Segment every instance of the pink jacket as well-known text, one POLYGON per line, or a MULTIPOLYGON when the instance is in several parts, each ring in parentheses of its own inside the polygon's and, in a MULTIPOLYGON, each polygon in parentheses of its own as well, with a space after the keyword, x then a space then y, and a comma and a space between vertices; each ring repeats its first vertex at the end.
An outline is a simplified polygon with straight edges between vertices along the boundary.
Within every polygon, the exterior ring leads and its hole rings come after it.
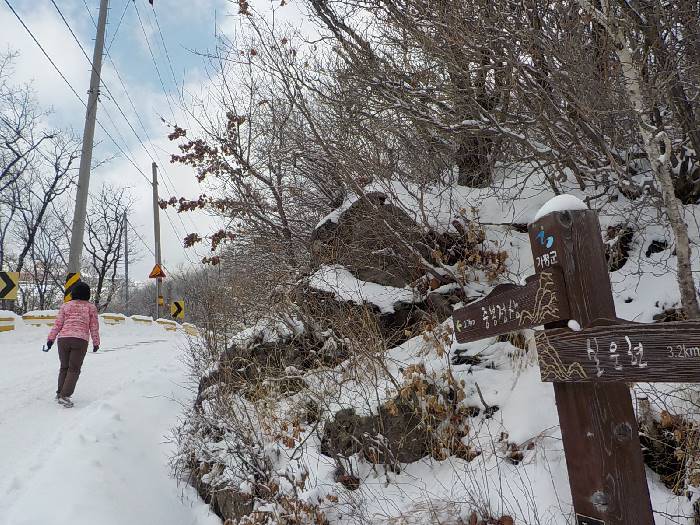
POLYGON ((53 341, 57 338, 66 338, 70 337, 82 339, 89 342, 92 335, 92 341, 94 346, 100 346, 98 314, 95 304, 88 301, 78 300, 73 300, 61 306, 54 325, 48 336, 48 341, 53 341))

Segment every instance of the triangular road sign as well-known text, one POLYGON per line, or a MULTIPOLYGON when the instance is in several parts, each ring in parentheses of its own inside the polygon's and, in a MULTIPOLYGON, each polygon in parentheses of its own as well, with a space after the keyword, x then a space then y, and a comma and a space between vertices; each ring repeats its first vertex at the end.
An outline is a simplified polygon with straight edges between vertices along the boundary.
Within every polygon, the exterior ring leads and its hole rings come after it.
POLYGON ((149 278, 164 278, 167 276, 166 275, 161 265, 157 264, 156 264, 153 269, 151 273, 149 274, 149 278))

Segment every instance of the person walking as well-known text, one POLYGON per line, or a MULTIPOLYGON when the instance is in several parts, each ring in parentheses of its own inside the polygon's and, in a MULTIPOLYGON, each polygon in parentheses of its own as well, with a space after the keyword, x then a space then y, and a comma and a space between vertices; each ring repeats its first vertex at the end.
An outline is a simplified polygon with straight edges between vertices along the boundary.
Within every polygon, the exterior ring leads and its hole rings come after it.
POLYGON ((89 285, 81 281, 73 287, 71 301, 62 305, 60 309, 54 325, 48 336, 47 345, 49 350, 57 339, 60 367, 56 397, 58 403, 66 407, 72 407, 73 403, 70 399, 75 389, 87 351, 90 338, 92 338, 93 352, 97 352, 100 345, 99 325, 97 308, 90 300, 91 291, 89 285))

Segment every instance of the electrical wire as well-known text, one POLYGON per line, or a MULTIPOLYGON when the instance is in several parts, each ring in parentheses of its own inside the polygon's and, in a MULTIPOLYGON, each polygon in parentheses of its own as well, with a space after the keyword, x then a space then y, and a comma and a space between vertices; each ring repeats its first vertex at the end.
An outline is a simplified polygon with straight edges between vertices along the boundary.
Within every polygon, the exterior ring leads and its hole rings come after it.
MULTIPOLYGON (((152 148, 156 158, 150 152, 128 118, 116 99, 112 94, 105 82, 101 78, 101 82, 113 102, 131 130, 151 160, 160 166, 164 176, 163 180, 166 190, 172 193, 173 195, 177 193, 174 185, 166 170, 155 147, 148 137, 148 133, 142 120, 139 115, 132 98, 119 72, 118 68, 114 62, 108 50, 106 54, 112 65, 130 104, 133 111, 152 148)), ((86 52, 69 23, 54 0, 51 1, 91 66, 92 62, 86 52)), ((159 24, 158 25, 160 34, 176 87, 177 87, 172 65, 159 24)), ((188 229, 178 212, 177 216, 183 228, 184 233, 187 233, 188 229)), ((95 22, 85 0, 83 2, 93 22, 95 22)), ((175 230, 170 217, 166 215, 177 237, 179 235, 175 230)), ((147 41, 151 57, 155 64, 155 58, 147 41)), ((139 17, 144 37, 146 37, 145 29, 139 17)), ((188 216, 195 230, 197 229, 192 218, 188 216)), ((161 79, 161 86, 165 92, 165 87, 161 79)), ((156 69, 160 79, 160 73, 156 64, 156 69)), ((112 123, 116 130, 116 125, 110 117, 112 123)), ((126 8, 122 14, 122 19, 126 11, 126 8)))
MULTIPOLYGON (((180 91, 172 62, 158 17, 155 7, 152 11, 153 15, 160 38, 164 53, 168 62, 174 85, 180 99, 181 106, 184 110, 185 106, 184 95, 180 91)), ((183 111, 186 119, 188 127, 190 127, 189 117, 187 111, 183 111)), ((196 231, 197 227, 192 218, 188 215, 190 222, 196 231)), ((184 229, 187 229, 179 213, 177 214, 184 229)), ((164 175, 166 180, 170 179, 170 178, 165 169, 163 169, 164 175)), ((171 179, 170 184, 173 189, 173 194, 175 193, 174 186, 171 179)))
MULTIPOLYGON (((129 119, 104 81, 101 78, 101 83, 104 87, 112 101, 143 148, 152 161, 156 163, 156 160, 148 149, 129 119)), ((59 7, 54 0, 50 0, 53 5, 85 57, 91 67, 95 67, 74 31, 59 7)), ((123 142, 127 142, 120 132, 113 119, 103 104, 103 109, 107 115, 115 130, 123 142)), ((164 169, 164 185, 172 194, 176 193, 172 182, 167 175, 164 169), (170 185, 168 189, 168 181, 170 185)), ((171 218, 166 212, 166 217, 173 232, 178 238, 181 234, 177 230, 171 218)), ((122 80, 122 86, 130 101, 135 113, 138 116, 131 98, 122 80)), ((182 226, 184 234, 187 234, 187 228, 179 213, 178 218, 182 226)), ((189 258, 189 254, 185 250, 185 255, 192 264, 194 262, 189 258)), ((148 135, 140 118, 138 118, 145 133, 148 135)), ((151 143, 157 158, 158 156, 152 143, 151 143)), ((116 72, 117 70, 116 65, 112 62, 116 72)), ((122 76, 118 75, 120 80, 122 76)))
POLYGON ((155 257, 155 253, 153 249, 148 245, 138 231, 129 220, 127 217, 127 223, 131 228, 132 231, 151 254, 155 257))
MULTIPOLYGON (((8 0, 4 1, 41 51, 62 79, 82 104, 87 108, 87 104, 82 99, 78 93, 21 17, 8 0)), ((122 148, 99 120, 96 120, 102 130, 110 139, 120 152, 136 169, 141 176, 152 186, 151 181, 122 148)), ((139 141, 141 145, 154 162, 155 161, 126 115, 119 105, 115 98, 111 93, 105 83, 101 79, 102 84, 115 104, 132 131, 139 141)), ((51 1, 88 62, 92 66, 92 62, 86 52, 69 23, 54 0, 51 1)), ((103 106, 105 113, 121 139, 125 144, 126 141, 120 132, 107 108, 103 106)), ((166 217, 171 228, 176 237, 180 235, 167 212, 166 217)), ((185 249, 185 254, 189 261, 194 263, 185 249)), ((187 229, 178 213, 178 215, 186 233, 187 229)), ((145 30, 142 23, 141 25, 145 37, 145 30)), ((151 51, 151 56, 155 63, 155 58, 151 51)), ((127 92, 126 87, 122 82, 125 92, 127 92)), ((141 121, 141 124, 145 132, 145 127, 141 121)), ((161 77, 161 86, 164 88, 161 77)), ((84 0, 84 6, 88 7, 84 0)), ((94 18, 90 15, 94 23, 94 18)), ((141 240, 146 246, 145 241, 141 240)))
POLYGON ((114 33, 106 50, 106 54, 110 55, 109 52, 118 34, 124 18, 130 4, 129 0, 125 0, 125 6, 118 23, 114 33))
MULTIPOLYGON (((40 50, 42 53, 79 101, 87 108, 87 103, 81 97, 49 54, 12 5, 8 0, 4 0, 6 4, 40 50)), ((150 181, 139 167, 116 141, 112 135, 104 126, 99 119, 95 119, 101 129, 108 137, 119 151, 150 184, 150 181)))
POLYGON ((156 24, 165 55, 168 62, 170 71, 173 79, 173 83, 179 96, 180 102, 188 127, 191 127, 188 113, 185 108, 186 108, 184 97, 184 77, 182 91, 181 93, 172 62, 159 21, 155 7, 152 11, 156 24))
POLYGON ((159 69, 146 31, 136 2, 134 2, 134 5, 138 20, 141 28, 156 72, 167 101, 170 110, 174 121, 176 120, 173 108, 171 104, 170 96, 169 96, 167 91, 161 74, 159 69))
MULTIPOLYGON (((139 142, 154 163, 156 161, 151 154, 136 130, 134 128, 131 122, 104 80, 100 77, 100 84, 104 87, 107 94, 116 107, 139 142)), ((71 26, 54 0, 50 0, 55 8, 88 62, 91 68, 94 68, 93 63, 71 26)), ((126 141, 120 133, 121 138, 126 144, 126 141)), ((134 107, 137 117, 139 116, 134 107)), ((112 119, 112 124, 116 126, 112 119)), ((148 134, 144 127, 144 132, 148 134)))

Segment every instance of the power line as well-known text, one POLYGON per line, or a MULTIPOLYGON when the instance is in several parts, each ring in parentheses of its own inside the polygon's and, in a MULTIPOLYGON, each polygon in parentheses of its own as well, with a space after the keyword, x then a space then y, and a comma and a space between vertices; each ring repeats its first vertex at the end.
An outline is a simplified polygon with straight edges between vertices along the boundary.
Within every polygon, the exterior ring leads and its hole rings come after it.
POLYGON ((184 97, 184 77, 183 80, 183 90, 181 93, 180 91, 173 65, 170 56, 159 21, 155 7, 152 11, 160 37, 160 38, 173 80, 174 85, 178 94, 183 111, 188 127, 190 127, 189 116, 185 108, 186 108, 184 97))
MULTIPOLYGON (((87 105, 45 49, 9 1, 10 0, 4 0, 6 4, 20 23, 49 62, 79 101, 87 108, 87 105)), ((104 126, 98 118, 96 120, 101 129, 108 137, 119 151, 150 184, 150 181, 142 171, 116 141, 114 138, 104 126)))
MULTIPOLYGON (((112 93, 104 80, 100 78, 100 83, 105 89, 109 97, 117 108, 135 136, 151 159, 154 163, 156 161, 146 147, 138 133, 136 131, 115 97, 112 93)), ((51 0, 52 3, 79 47, 91 67, 93 66, 92 61, 86 52, 80 41, 67 20, 54 0, 51 0)), ((117 131, 122 139, 126 144, 126 139, 117 131)), ((138 119, 138 114, 134 107, 134 111, 138 119)), ((113 120, 110 119, 117 130, 116 125, 113 120)), ((144 127, 144 133, 145 131, 147 136, 148 134, 144 127)))
MULTIPOLYGON (((87 0, 83 0, 83 3, 92 21, 94 26, 97 27, 97 24, 94 18, 86 1, 87 0)), ((128 3, 129 0, 127 0, 128 3)))
MULTIPOLYGON (((113 102, 119 111, 129 127, 147 154, 153 162, 157 162, 161 167, 164 177, 163 181, 167 190, 173 194, 177 193, 171 179, 166 171, 154 145, 148 136, 148 132, 136 108, 132 98, 120 74, 118 69, 107 49, 107 56, 111 63, 134 112, 141 127, 145 134, 146 138, 151 145, 156 158, 154 158, 133 126, 116 99, 112 94, 105 82, 102 79, 102 84, 113 102)), ((82 45, 68 22, 55 2, 55 0, 51 0, 54 6, 63 20, 68 29, 90 64, 91 62, 82 45)), ((183 228, 183 232, 186 234, 188 229, 178 212, 178 218, 183 228)), ((124 142, 127 142, 119 132, 114 122, 108 114, 110 120, 124 142)), ((169 216, 167 217, 176 236, 179 236, 169 216)), ((171 63, 171 71, 175 81, 174 72, 171 63)), ((155 58, 151 50, 151 57, 154 61, 155 66, 155 58)), ((196 230, 196 226, 190 217, 190 221, 196 230)), ((161 32, 161 37, 164 46, 166 46, 161 32)), ((166 48, 166 54, 170 63, 170 59, 166 48)), ((161 78, 161 88, 165 89, 161 78)), ((145 37, 145 32, 142 22, 141 25, 145 37)), ((84 0, 84 4, 87 9, 87 5, 84 0)), ((123 17, 126 9, 121 16, 123 17)), ((92 16, 88 9, 88 13, 92 16)), ((158 70, 156 65, 156 70, 158 70)), ((150 52, 150 43, 149 50, 150 52)))
POLYGON ((178 84, 170 56, 167 48, 155 9, 153 9, 153 14, 159 34, 160 38, 169 67, 173 80, 173 82, 176 88, 178 87, 178 84))
MULTIPOLYGON (((121 85, 140 126, 147 138, 149 134, 144 124, 122 77, 117 66, 112 57, 109 47, 106 52, 107 57, 111 64, 121 85)), ((93 17, 85 0, 82 0, 88 14, 96 28, 94 17, 93 17)), ((129 4, 129 0, 126 0, 126 4, 125 9, 122 14, 122 19, 123 19, 129 4)), ((148 151, 144 146, 152 161, 155 161, 148 151)), ((151 147, 155 150, 151 142, 151 147)), ((116 31, 114 36, 116 38, 116 31)), ((114 41, 114 37, 112 41, 114 41)))
POLYGON ((71 34, 78 45, 83 54, 88 61, 92 68, 92 62, 84 48, 77 37, 69 23, 56 3, 55 0, 51 0, 51 2, 57 11, 59 15, 71 34))
POLYGON ((106 50, 107 55, 109 55, 109 52, 117 36, 123 20, 125 16, 128 9, 129 4, 129 0, 125 0, 125 6, 114 33, 106 50))
POLYGON ((176 120, 173 108, 161 74, 159 69, 149 40, 136 2, 134 2, 134 5, 138 20, 141 28, 156 72, 167 101, 170 110, 174 121, 176 120))
MULTIPOLYGON (((148 149, 128 118, 116 99, 109 89, 103 79, 101 83, 104 87, 112 101, 141 145, 153 162, 156 162, 156 160, 148 149)), ((50 0, 74 39, 80 48, 89 64, 92 66, 92 62, 71 26, 54 0, 50 0)), ((141 125, 148 138, 148 134, 142 120, 141 120, 125 85, 121 77, 118 73, 118 69, 107 52, 108 56, 116 72, 124 90, 141 125)), ((175 188, 166 171, 162 170, 165 176, 163 180, 168 191, 172 192, 172 194, 176 194, 175 188), (168 189, 168 183, 170 186, 168 189)), ((122 141, 126 143, 125 139, 121 134, 113 119, 103 104, 103 108, 109 119, 122 141)), ((166 212, 166 217, 172 230, 176 237, 180 236, 171 218, 166 212)), ((183 233, 186 234, 188 229, 179 213, 177 215, 183 229, 183 233)), ((153 144, 151 142, 151 146, 160 164, 162 164, 153 144)), ((192 260, 189 258, 189 254, 185 251, 186 256, 192 264, 192 260)), ((171 69, 174 79, 174 72, 171 65, 171 69)), ((123 17, 126 9, 121 16, 123 17)))
MULTIPOLYGON (((107 57, 112 65, 134 113, 151 146, 156 158, 155 160, 151 154, 145 146, 133 127, 113 96, 109 93, 115 103, 144 149, 154 163, 155 161, 160 166, 164 176, 163 180, 166 190, 175 195, 177 192, 173 183, 159 155, 155 146, 149 137, 149 134, 136 108, 132 98, 120 74, 117 66, 108 50, 107 57)), ((162 31, 159 24, 155 10, 154 15, 164 50, 169 63, 171 73, 173 77, 174 84, 177 90, 177 82, 172 64, 162 31)), ((161 86, 165 93, 165 87, 156 64, 154 55, 148 42, 143 24, 139 14, 139 21, 148 45, 151 57, 161 82, 161 86)), ((185 233, 187 233, 188 229, 179 213, 177 215, 185 233)), ((85 0, 82 0, 94 24, 94 20, 85 0)), ((197 227, 192 218, 188 216, 193 227, 196 231, 197 227)), ((184 108, 184 98, 180 96, 180 101, 184 108)), ((64 17, 64 22, 68 24, 64 17)), ((76 37, 71 29, 71 33, 76 37)), ((125 15, 123 11, 122 18, 125 15)), ((136 8, 138 16, 138 9, 136 8)), ((108 90, 107 86, 104 87, 108 90)))
MULTIPOLYGON (((180 93, 177 80, 172 62, 158 18, 157 11, 153 8, 153 17, 156 23, 161 42, 169 67, 172 77, 174 86, 178 94, 183 111, 189 127, 189 118, 185 109, 184 95, 180 93)), ((163 166, 162 170, 164 175, 164 180, 166 183, 166 190, 167 188, 167 182, 169 182, 172 189, 170 190, 175 194, 175 190, 174 185, 167 172, 163 166)), ((179 213, 177 215, 180 222, 185 230, 187 229, 179 213)), ((192 218, 188 215, 190 221, 196 231, 197 228, 192 218)), ((183 83, 183 90, 184 88, 184 81, 183 83)))
MULTIPOLYGON (((26 31, 62 79, 82 104, 87 108, 86 104, 72 85, 21 17, 10 3, 9 0, 5 0, 5 2, 26 31)), ((143 178, 151 185, 151 182, 142 170, 135 163, 116 141, 99 120, 96 120, 102 131, 107 135, 118 150, 134 167, 143 178)), ((138 135, 116 100, 113 96, 104 82, 101 82, 131 129, 134 133, 141 144, 148 154, 153 159, 145 145, 138 135)), ((90 64, 93 64, 82 45, 55 1, 51 0, 71 34, 78 44, 90 64)), ((126 142, 108 111, 103 105, 105 113, 119 135, 122 141, 126 142)), ((179 236, 177 230, 167 212, 166 217, 175 235, 179 236)), ((191 263, 193 262, 185 249, 185 255, 191 263)), ((145 31, 141 23, 141 25, 145 37, 145 31)), ((161 78, 161 84, 164 90, 164 86, 161 78)), ((187 231, 183 221, 182 226, 187 231)), ((84 0, 84 4, 87 9, 87 5, 84 0)), ((151 57, 155 60, 151 51, 151 57)))
POLYGON ((44 55, 49 61, 53 67, 68 86, 77 98, 82 102, 82 98, 80 96, 67 79, 62 72, 58 67, 53 60, 48 54, 27 26, 14 8, 10 3, 9 0, 4 0, 7 5, 24 28, 36 44, 40 49, 44 55))
POLYGON ((150 253, 155 257, 155 253, 153 249, 148 245, 138 231, 129 220, 127 217, 127 223, 129 227, 130 225, 133 232, 150 253))

